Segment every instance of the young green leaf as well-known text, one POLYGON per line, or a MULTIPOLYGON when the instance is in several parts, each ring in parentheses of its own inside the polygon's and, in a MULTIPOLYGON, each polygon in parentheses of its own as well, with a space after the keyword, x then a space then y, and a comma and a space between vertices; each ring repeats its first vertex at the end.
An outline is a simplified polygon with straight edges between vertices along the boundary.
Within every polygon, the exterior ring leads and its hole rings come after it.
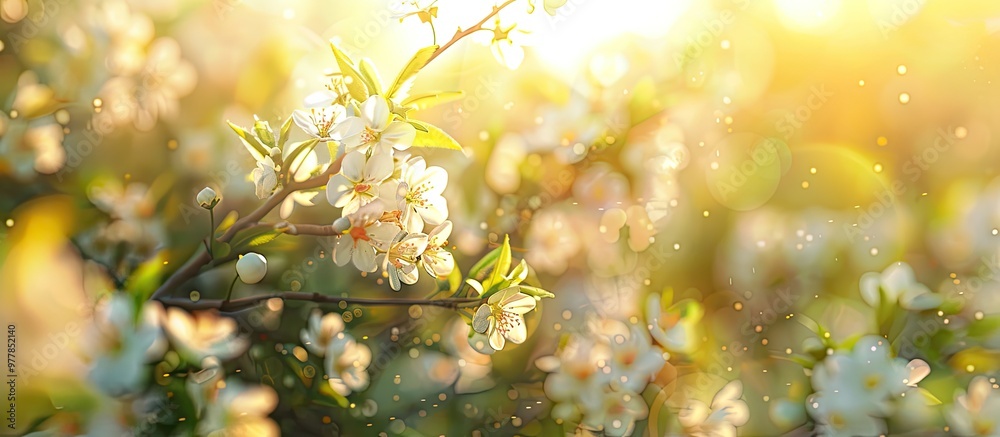
POLYGON ((388 90, 386 96, 388 98, 406 98, 417 73, 426 66, 434 52, 439 48, 436 44, 419 50, 400 72, 395 80, 388 90))
POLYGON ((360 74, 349 57, 334 44, 330 44, 341 73, 344 77, 344 81, 352 98, 358 101, 365 101, 368 96, 368 91, 360 74))
POLYGON ((293 119, 290 115, 283 124, 280 129, 279 137, 277 147, 283 148, 289 138, 290 130, 291 126, 293 123, 293 119))
POLYGON ((362 78, 371 94, 382 95, 381 79, 377 71, 367 58, 362 58, 359 63, 359 70, 362 78))
POLYGON ((426 124, 415 120, 409 120, 408 123, 412 125, 417 131, 422 132, 429 132, 429 130, 426 124))
POLYGON ((541 298, 553 298, 556 296, 554 294, 546 290, 536 287, 529 286, 523 285, 518 285, 521 292, 530 296, 541 298))
POLYGON ((511 262, 511 251, 509 241, 509 235, 505 235, 505 239, 501 248, 499 256, 488 281, 483 285, 487 288, 486 295, 490 294, 501 289, 507 285, 505 277, 510 268, 511 262))
POLYGON ((463 91, 442 91, 444 92, 427 93, 409 97, 401 102, 401 106, 410 107, 417 110, 423 110, 435 106, 457 100, 463 98, 465 94, 463 91))
POLYGON ((237 220, 240 216, 236 210, 231 210, 223 219, 219 224, 216 229, 214 233, 214 237, 217 238, 221 237, 237 220))
POLYGON ((253 127, 256 138, 267 148, 275 147, 275 138, 271 129, 267 122, 255 118, 255 121, 253 127))
POLYGON ((422 123, 428 131, 425 132, 418 130, 412 146, 420 148, 440 148, 461 151, 463 150, 460 144, 453 138, 439 128, 430 124, 422 123))
POLYGON ((469 278, 477 279, 483 279, 480 274, 493 266, 499 257, 503 247, 498 246, 483 257, 469 270, 468 275, 469 278))
POLYGON ((240 138, 243 144, 255 159, 257 161, 262 161, 265 157, 269 155, 269 150, 262 145, 252 134, 245 129, 231 122, 227 121, 228 125, 235 131, 240 138))

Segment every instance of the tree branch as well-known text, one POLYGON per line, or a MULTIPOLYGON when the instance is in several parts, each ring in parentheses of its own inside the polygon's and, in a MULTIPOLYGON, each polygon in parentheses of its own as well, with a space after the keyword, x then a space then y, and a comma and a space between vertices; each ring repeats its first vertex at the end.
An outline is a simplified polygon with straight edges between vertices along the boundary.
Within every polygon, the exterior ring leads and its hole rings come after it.
POLYGON ((427 62, 428 64, 451 46, 463 38, 477 31, 482 30, 482 26, 491 18, 493 17, 503 9, 517 0, 507 0, 498 6, 493 6, 492 11, 476 24, 464 30, 458 29, 451 39, 432 53, 427 62))
MULTIPOLYGON (((286 185, 281 190, 274 194, 262 205, 248 215, 237 220, 217 241, 222 242, 229 242, 240 230, 253 225, 282 203, 287 196, 296 191, 320 187, 326 184, 331 176, 340 171, 343 155, 332 162, 325 172, 317 176, 301 182, 293 182, 286 185)), ((194 255, 180 268, 176 271, 152 294, 151 299, 161 300, 177 287, 200 274, 202 268, 211 262, 211 257, 209 253, 200 251, 194 255)))
POLYGON ((278 230, 285 234, 292 235, 332 236, 340 235, 332 225, 300 224, 295 224, 284 221, 273 225, 274 229, 278 230))
POLYGON ((320 303, 342 303, 369 306, 409 306, 413 305, 441 307, 455 309, 476 306, 483 300, 479 298, 412 299, 408 298, 366 298, 333 296, 316 293, 294 292, 277 292, 230 300, 206 300, 192 301, 186 298, 168 298, 158 299, 164 306, 184 308, 189 311, 214 309, 225 312, 245 309, 271 299, 277 298, 287 301, 304 301, 320 303))

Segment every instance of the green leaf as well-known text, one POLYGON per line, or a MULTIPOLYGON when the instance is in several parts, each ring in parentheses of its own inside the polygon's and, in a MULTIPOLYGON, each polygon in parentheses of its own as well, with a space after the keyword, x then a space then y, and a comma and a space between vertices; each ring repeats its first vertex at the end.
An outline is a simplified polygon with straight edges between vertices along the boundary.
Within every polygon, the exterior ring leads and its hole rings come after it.
POLYGON ((518 286, 522 293, 538 298, 553 298, 556 296, 554 294, 546 290, 537 287, 522 285, 518 286))
POLYGON ((355 67, 352 60, 342 51, 336 45, 331 42, 331 47, 339 67, 341 73, 344 77, 345 84, 352 98, 358 101, 365 101, 368 97, 368 92, 363 79, 355 67))
POLYGON ((157 255, 141 264, 131 276, 126 281, 125 287, 130 293, 137 303, 141 303, 147 300, 159 286, 161 282, 160 280, 163 273, 164 263, 164 258, 162 253, 158 253, 157 255))
POLYGON ((411 107, 417 110, 424 110, 434 106, 461 99, 466 95, 463 91, 442 91, 444 92, 427 93, 410 97, 402 101, 401 105, 405 107, 411 107))
POLYGON ((269 124, 265 121, 255 119, 253 128, 257 138, 263 145, 268 147, 268 149, 275 146, 275 138, 269 124))
POLYGON ((256 138, 245 129, 231 122, 227 121, 228 125, 234 130, 241 139, 244 145, 254 158, 257 161, 262 161, 265 157, 269 155, 269 150, 262 145, 256 138))
POLYGON ((511 251, 509 241, 509 235, 505 235, 505 238, 499 256, 488 281, 483 284, 486 289, 485 297, 501 289, 506 286, 505 282, 505 277, 510 268, 511 260, 511 251))
POLYGON ((397 97, 402 98, 406 97, 417 73, 426 66, 434 52, 439 48, 436 44, 419 50, 401 71, 387 92, 386 97, 391 99, 397 97))
POLYGON ((272 241, 282 234, 279 232, 272 232, 257 236, 250 240, 248 244, 251 247, 255 247, 263 245, 268 243, 272 241))
POLYGON ((1000 328, 1000 316, 992 315, 979 320, 976 320, 969 324, 967 331, 967 335, 970 337, 985 337, 990 336, 1000 328))
POLYGON ((313 400, 322 405, 325 405, 334 407, 338 406, 341 408, 347 408, 349 402, 347 398, 341 395, 332 389, 332 387, 324 381, 320 381, 319 388, 320 394, 324 395, 324 398, 313 400), (329 401, 325 398, 329 398, 336 402, 336 405, 330 405, 327 403, 322 402, 324 401, 329 401))
POLYGON ((283 148, 289 137, 290 132, 290 128, 293 123, 293 119, 290 115, 283 124, 280 129, 279 138, 277 146, 283 148))
POLYGON ((526 279, 528 271, 528 267, 526 262, 523 258, 518 265, 514 268, 506 278, 510 281, 512 285, 520 284, 522 282, 526 279))
POLYGON ((224 258, 230 254, 232 250, 232 246, 228 243, 218 241, 213 239, 212 246, 212 254, 213 258, 224 258))
POLYGON ((359 68, 362 79, 364 80, 368 89, 373 94, 382 96, 381 79, 377 71, 368 59, 364 58, 359 61, 359 68))
POLYGON ((238 253, 246 249, 263 245, 269 243, 283 233, 268 226, 259 226, 240 232, 233 240, 232 245, 238 253))
POLYGON ((221 237, 237 220, 239 216, 238 212, 235 210, 231 210, 223 219, 219 224, 216 229, 214 233, 214 237, 217 238, 221 237))
POLYGON ((417 131, 422 132, 429 132, 429 130, 426 124, 415 120, 409 120, 408 123, 412 125, 417 131))
POLYGON ((473 266, 468 273, 468 277, 478 280, 484 279, 480 275, 495 264, 501 253, 503 247, 499 246, 488 253, 475 264, 473 266))
POLYGON ((920 387, 916 387, 916 389, 924 398, 926 400, 928 405, 941 405, 942 401, 935 396, 928 390, 920 387))
POLYGON ((440 148, 461 151, 463 151, 462 147, 456 140, 439 128, 435 126, 426 123, 422 123, 427 129, 426 133, 418 129, 412 146, 420 148, 440 148))

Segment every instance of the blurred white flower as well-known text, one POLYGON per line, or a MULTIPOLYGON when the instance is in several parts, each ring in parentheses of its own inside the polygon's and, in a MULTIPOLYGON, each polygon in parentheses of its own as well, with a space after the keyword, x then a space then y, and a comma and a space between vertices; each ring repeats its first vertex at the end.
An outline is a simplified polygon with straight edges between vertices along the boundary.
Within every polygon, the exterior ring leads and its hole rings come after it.
POLYGON ((648 414, 648 408, 640 394, 628 391, 608 391, 603 394, 600 407, 589 414, 585 415, 581 421, 581 425, 591 430, 599 431, 601 435, 615 437, 632 435, 636 421, 645 419, 648 414))
POLYGON ((236 321, 230 318, 221 316, 214 312, 204 311, 189 313, 179 308, 174 307, 167 309, 164 324, 164 328, 171 343, 180 354, 190 362, 200 363, 207 357, 215 357, 223 361, 231 359, 243 353, 249 345, 247 338, 238 335, 236 321))
POLYGON ((205 414, 198 422, 198 434, 213 436, 252 436, 267 437, 280 435, 280 430, 276 423, 268 417, 277 405, 278 397, 273 389, 265 385, 248 386, 239 379, 231 378, 225 381, 225 385, 216 392, 214 398, 206 404, 205 414))
POLYGON ((904 360, 891 357, 887 340, 877 336, 867 336, 858 340, 851 353, 838 353, 831 355, 813 368, 812 385, 816 392, 806 399, 806 410, 828 435, 877 435, 885 430, 884 418, 892 414, 894 407, 892 401, 913 387, 929 373, 929 366, 921 360, 914 360, 908 363, 904 360))
POLYGON ((653 345, 649 332, 645 327, 637 324, 629 325, 619 321, 607 319, 616 326, 607 335, 612 353, 610 361, 610 367, 611 385, 614 389, 637 393, 641 393, 666 363, 665 354, 660 348, 653 345))
POLYGON ((448 180, 448 175, 443 168, 436 166, 427 167, 423 157, 415 157, 408 161, 406 166, 402 173, 396 196, 398 207, 402 212, 401 222, 408 232, 421 232, 425 222, 434 225, 439 224, 448 217, 448 211, 446 199, 442 195, 448 180))
POLYGON ((678 414, 678 418, 686 433, 690 435, 701 437, 713 437, 718 436, 733 437, 737 436, 737 428, 746 424, 749 419, 749 408, 745 401, 741 400, 743 387, 741 380, 734 380, 726 384, 714 397, 710 406, 701 401, 691 398, 678 414))
POLYGON ((947 422, 951 427, 954 435, 971 436, 994 436, 1000 433, 1000 393, 986 376, 977 376, 969 382, 968 390, 956 395, 954 403, 945 415, 947 422))
POLYGON ((391 152, 391 149, 404 150, 411 146, 416 136, 416 129, 407 122, 393 120, 393 115, 385 99, 381 96, 373 95, 361 104, 361 116, 352 116, 345 119, 336 127, 336 131, 340 133, 347 152, 357 151, 368 153, 372 148, 377 152, 391 152))
POLYGON ((0 0, 0 19, 8 23, 16 23, 23 19, 28 14, 28 5, 27 0, 0 0))
POLYGON ((312 353, 318 356, 323 357, 330 346, 331 342, 345 338, 343 317, 334 311, 323 316, 322 311, 316 310, 310 315, 307 328, 303 329, 300 335, 303 345, 312 353))
POLYGON ((277 168, 271 156, 267 156, 257 162, 257 166, 251 173, 253 183, 254 183, 256 196, 260 199, 264 199, 268 198, 277 186, 277 168))
POLYGON ((354 392, 364 390, 369 385, 369 377, 367 369, 371 362, 372 355, 369 347, 358 343, 351 337, 345 335, 345 338, 331 341, 325 354, 325 369, 329 378, 328 383, 332 389, 342 396, 346 396, 354 392))
POLYGON ((518 286, 513 286, 498 292, 489 297, 486 304, 480 306, 475 314, 472 325, 476 332, 487 334, 490 346, 497 351, 504 349, 506 340, 518 345, 525 341, 527 334, 525 322, 523 315, 536 307, 536 299, 521 292, 518 286))
POLYGON ((470 343, 470 334, 476 334, 463 319, 456 317, 450 323, 445 331, 443 344, 448 353, 457 358, 459 374, 455 383, 455 392, 460 394, 469 393, 477 393, 493 387, 495 383, 491 377, 492 369, 492 360, 490 356, 475 349, 470 343))
POLYGON ((875 309, 885 305, 894 305, 898 302, 901 307, 908 310, 918 311, 936 308, 944 302, 942 296, 931 292, 927 287, 916 280, 913 270, 907 263, 897 262, 887 267, 882 273, 868 272, 861 277, 859 286, 863 300, 875 309))
POLYGON ((382 153, 376 153, 366 159, 363 152, 349 152, 343 159, 341 171, 329 180, 326 191, 327 198, 331 205, 342 209, 342 214, 345 216, 356 212, 359 208, 372 202, 378 198, 380 185, 393 174, 393 161, 390 154, 382 153))
POLYGON ((564 420, 576 420, 572 415, 596 410, 600 407, 602 394, 609 386, 611 374, 603 372, 600 363, 607 363, 611 358, 612 353, 608 344, 592 336, 581 334, 572 334, 555 356, 542 357, 536 361, 536 366, 549 374, 544 381, 544 390, 547 397, 559 404, 567 405, 557 410, 568 415, 560 417, 564 420))
POLYGON ((646 318, 652 337, 661 345, 669 351, 689 354, 696 350, 699 344, 700 323, 705 311, 698 302, 691 300, 683 300, 666 308, 661 304, 660 294, 653 293, 647 298, 646 309, 646 318))
POLYGON ((95 313, 93 330, 89 334, 90 350, 97 354, 93 361, 89 376, 90 380, 105 393, 112 396, 119 396, 134 393, 140 389, 149 377, 147 363, 162 357, 166 348, 166 342, 160 326, 164 309, 156 302, 148 302, 144 305, 137 319, 133 299, 125 293, 115 292, 100 304, 95 313))
POLYGON ((547 208, 539 211, 532 219, 526 240, 528 245, 525 257, 529 264, 538 270, 558 275, 562 273, 567 269, 570 259, 579 253, 581 247, 580 236, 574 225, 575 218, 561 209, 547 208))
POLYGON ((434 228, 428 235, 428 244, 421 257, 420 262, 428 273, 433 276, 439 277, 443 277, 451 273, 455 266, 454 259, 452 253, 447 250, 448 239, 452 230, 452 223, 449 221, 445 221, 434 228))
POLYGON ((267 273, 267 261, 265 257, 255 252, 249 252, 240 256, 236 263, 236 271, 241 281, 247 284, 255 284, 261 281, 267 273))

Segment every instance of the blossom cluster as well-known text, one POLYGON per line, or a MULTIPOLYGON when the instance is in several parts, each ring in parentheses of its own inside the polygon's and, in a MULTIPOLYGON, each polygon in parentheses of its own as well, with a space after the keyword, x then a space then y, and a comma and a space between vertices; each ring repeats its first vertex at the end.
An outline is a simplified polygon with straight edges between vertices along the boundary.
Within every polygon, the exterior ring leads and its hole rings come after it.
POLYGON ((650 411, 640 395, 665 364, 670 355, 653 343, 649 332, 645 327, 612 319, 590 320, 583 332, 570 334, 561 348, 553 355, 540 358, 536 362, 538 368, 548 373, 544 383, 545 396, 553 401, 551 416, 561 422, 578 423, 582 428, 614 436, 631 435, 636 421, 645 419, 650 411))

